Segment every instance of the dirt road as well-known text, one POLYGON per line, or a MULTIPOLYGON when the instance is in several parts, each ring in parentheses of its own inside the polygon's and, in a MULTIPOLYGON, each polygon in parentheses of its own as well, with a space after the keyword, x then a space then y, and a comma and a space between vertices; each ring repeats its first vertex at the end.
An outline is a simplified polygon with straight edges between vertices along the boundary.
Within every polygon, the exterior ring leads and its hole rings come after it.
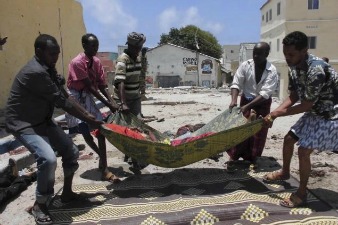
MULTIPOLYGON (((153 121, 147 124, 162 132, 166 132, 175 133, 178 128, 183 125, 188 124, 206 123, 219 114, 228 107, 230 100, 229 92, 225 90, 195 89, 180 89, 166 90, 159 89, 155 90, 149 90, 147 95, 150 100, 143 102, 143 114, 157 116, 162 122, 153 121)), ((315 165, 314 171, 309 181, 309 188, 316 194, 323 199, 329 202, 333 207, 338 208, 338 186, 335 184, 338 179, 338 171, 337 167, 338 158, 338 154, 318 153, 314 153, 312 157, 312 164, 315 165)), ((35 200, 34 193, 37 184, 35 182, 17 198, 12 201, 5 207, 1 206, 0 225, 35 224, 33 217, 24 210, 31 206, 35 200)), ((282 145, 283 137, 287 132, 291 125, 301 116, 299 115, 276 119, 274 127, 269 130, 267 143, 263 155, 275 157, 281 165, 282 158, 282 145)), ((80 167, 75 176, 74 180, 74 184, 91 184, 96 183, 109 185, 109 183, 100 181, 100 174, 97 169, 98 165, 98 156, 87 146, 82 153, 79 161, 80 167)), ((129 165, 123 161, 123 154, 108 142, 108 157, 109 165, 112 171, 122 177, 134 174, 129 169, 129 165)), ((195 167, 204 168, 209 167, 224 168, 224 164, 229 157, 225 154, 218 162, 208 159, 187 166, 197 168, 195 167)), ((55 193, 62 188, 63 180, 60 158, 56 174, 55 193)), ((141 171, 142 173, 167 172, 174 170, 150 165, 141 171)), ((292 162, 292 173, 297 179, 298 175, 298 159, 296 153, 292 162)), ((75 144, 84 144, 84 141, 79 134, 74 139, 75 144)), ((272 109, 276 107, 281 103, 274 98, 272 109)))

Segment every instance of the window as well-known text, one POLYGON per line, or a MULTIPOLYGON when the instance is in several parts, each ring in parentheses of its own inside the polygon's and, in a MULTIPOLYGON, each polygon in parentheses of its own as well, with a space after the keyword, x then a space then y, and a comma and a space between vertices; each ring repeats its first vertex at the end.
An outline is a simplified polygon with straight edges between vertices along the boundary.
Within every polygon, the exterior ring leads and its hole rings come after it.
POLYGON ((272 9, 270 9, 269 12, 269 20, 272 20, 272 9))
POLYGON ((280 15, 280 11, 281 3, 279 3, 281 2, 277 3, 277 16, 280 15))
POLYGON ((268 12, 266 12, 266 22, 268 22, 268 12))
POLYGON ((262 16, 262 21, 264 21, 264 13, 262 16))
POLYGON ((314 36, 309 36, 308 39, 308 45, 309 49, 316 49, 316 37, 314 36))
POLYGON ((230 50, 230 53, 234 53, 234 50, 230 50))
POLYGON ((277 49, 277 52, 279 52, 280 44, 280 39, 277 39, 277 47, 276 45, 277 49))
POLYGON ((319 9, 319 0, 308 0, 308 9, 311 10, 315 9, 319 9))
POLYGON ((269 42, 270 49, 272 49, 272 42, 269 42))

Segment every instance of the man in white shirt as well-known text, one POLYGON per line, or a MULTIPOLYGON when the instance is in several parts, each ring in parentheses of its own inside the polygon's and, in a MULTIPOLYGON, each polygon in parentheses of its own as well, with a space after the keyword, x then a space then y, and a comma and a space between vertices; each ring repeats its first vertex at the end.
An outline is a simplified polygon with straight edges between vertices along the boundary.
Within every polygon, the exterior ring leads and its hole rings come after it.
MULTIPOLYGON (((274 65, 267 61, 270 49, 270 46, 265 42, 258 42, 253 49, 253 58, 242 63, 236 72, 231 87, 231 92, 232 100, 229 106, 230 112, 237 104, 237 99, 240 92, 242 92, 240 100, 240 107, 238 113, 242 112, 244 116, 248 118, 253 110, 258 116, 260 115, 264 117, 269 114, 272 101, 271 96, 275 92, 278 82, 278 76, 277 71, 274 65)), ((255 163, 257 157, 261 156, 265 145, 268 129, 263 127, 259 132, 245 141, 239 144, 235 147, 227 151, 230 157, 230 161, 237 160, 241 158, 255 163)))

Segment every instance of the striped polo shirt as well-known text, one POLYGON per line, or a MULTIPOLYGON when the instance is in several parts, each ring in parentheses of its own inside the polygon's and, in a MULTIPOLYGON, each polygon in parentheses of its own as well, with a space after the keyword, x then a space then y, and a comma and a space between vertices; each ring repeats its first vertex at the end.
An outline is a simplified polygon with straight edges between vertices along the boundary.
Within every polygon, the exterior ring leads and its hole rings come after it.
POLYGON ((128 54, 124 53, 122 53, 118 58, 117 60, 115 73, 114 84, 114 98, 117 99, 119 98, 118 91, 118 85, 120 82, 124 82, 125 86, 125 92, 126 100, 131 100, 135 99, 140 98, 140 75, 142 67, 141 64, 141 58, 142 57, 138 56, 135 62, 128 54))

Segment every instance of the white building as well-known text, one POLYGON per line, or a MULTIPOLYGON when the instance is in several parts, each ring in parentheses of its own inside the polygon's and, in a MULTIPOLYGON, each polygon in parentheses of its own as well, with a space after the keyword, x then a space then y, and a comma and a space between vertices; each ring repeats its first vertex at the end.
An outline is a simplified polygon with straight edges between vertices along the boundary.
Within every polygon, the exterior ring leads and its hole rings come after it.
POLYGON ((232 77, 235 73, 238 67, 239 63, 239 53, 240 45, 223 45, 222 64, 222 82, 223 86, 227 86, 231 83, 233 78, 232 77))
POLYGON ((319 57, 327 57, 330 59, 330 63, 337 71, 338 67, 338 52, 337 48, 338 24, 338 15, 337 11, 338 7, 338 0, 267 0, 260 9, 261 13, 261 30, 260 32, 261 40, 269 43, 271 48, 270 52, 269 59, 277 68, 277 69, 280 74, 280 91, 279 96, 282 99, 288 96, 287 90, 288 84, 288 68, 284 58, 282 42, 283 38, 289 33, 295 31, 302 31, 309 37, 309 52, 319 57))
POLYGON ((120 56, 124 51, 125 50, 129 47, 126 45, 118 45, 118 56, 120 56))
POLYGON ((152 77, 155 86, 161 87, 190 86, 218 87, 222 85, 221 80, 221 69, 220 62, 218 59, 199 53, 195 51, 171 44, 164 44, 151 49, 147 51, 148 67, 146 75, 152 77))
POLYGON ((253 58, 253 49, 256 43, 242 43, 240 44, 239 55, 239 65, 245 61, 253 58))

